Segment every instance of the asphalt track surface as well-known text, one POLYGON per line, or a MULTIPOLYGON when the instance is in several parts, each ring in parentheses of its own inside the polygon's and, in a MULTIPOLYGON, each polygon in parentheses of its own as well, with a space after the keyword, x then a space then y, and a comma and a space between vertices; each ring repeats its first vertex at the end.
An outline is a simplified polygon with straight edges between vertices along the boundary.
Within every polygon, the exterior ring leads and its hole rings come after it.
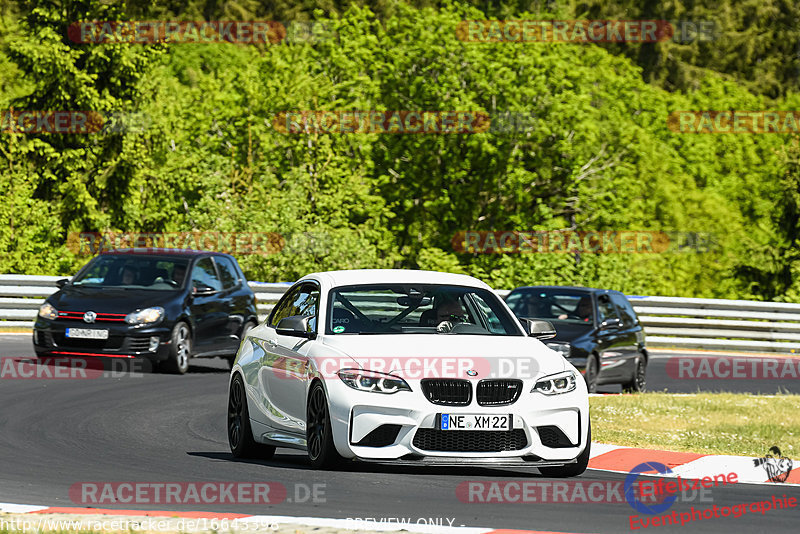
MULTIPOLYGON (((584 503, 564 502, 490 503, 462 502, 455 490, 464 481, 557 482, 539 475, 536 469, 428 468, 354 463, 338 471, 311 471, 303 455, 283 448, 270 461, 235 461, 230 454, 225 431, 227 372, 225 363, 218 359, 193 361, 187 376, 175 376, 136 372, 88 380, 0 379, 0 502, 62 506, 82 506, 70 500, 70 486, 82 482, 277 482, 287 488, 287 499, 273 505, 145 504, 104 504, 102 508, 225 512, 342 518, 405 518, 412 523, 432 521, 446 525, 579 532, 630 532, 629 516, 636 514, 628 503, 584 503), (318 500, 302 499, 314 485, 318 488, 318 500)), ((797 532, 800 507, 705 520, 684 525, 646 528, 647 532, 797 532)), ((669 512, 732 506, 785 496, 800 499, 800 488, 783 485, 738 484, 715 488, 708 494, 676 502, 669 512)), ((685 384, 667 377, 657 353, 649 368, 649 387, 671 391, 731 390, 773 393, 779 389, 797 392, 796 381, 722 381, 724 388, 705 379, 685 384)), ((33 356, 29 337, 0 334, 1 357, 33 356)), ((575 480, 623 482, 626 475, 590 470, 575 480)))

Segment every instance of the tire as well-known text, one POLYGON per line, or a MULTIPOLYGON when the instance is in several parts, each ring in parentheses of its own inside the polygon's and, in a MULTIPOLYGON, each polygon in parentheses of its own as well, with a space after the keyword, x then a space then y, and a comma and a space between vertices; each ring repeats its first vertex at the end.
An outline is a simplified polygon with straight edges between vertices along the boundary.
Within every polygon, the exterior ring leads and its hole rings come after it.
POLYGON ((543 467, 539 468, 540 473, 547 477, 561 478, 578 476, 585 472, 588 466, 591 450, 591 421, 587 433, 587 440, 585 449, 578 457, 576 463, 557 467, 543 467))
POLYGON ((643 392, 646 388, 646 362, 644 357, 640 356, 637 361, 636 366, 632 380, 630 382, 623 384, 623 389, 625 392, 632 393, 643 392))
POLYGON ((229 390, 227 425, 228 438, 230 449, 235 458, 253 458, 270 459, 275 453, 276 447, 257 443, 253 438, 246 398, 246 394, 242 377, 238 373, 233 377, 229 390))
POLYGON ((341 464, 343 459, 336 450, 333 440, 329 411, 324 388, 320 382, 315 382, 310 391, 307 404, 307 453, 312 467, 316 469, 331 468, 341 464))
POLYGON ((599 373, 598 358, 594 355, 590 355, 587 361, 585 373, 584 377, 586 382, 588 393, 596 393, 597 389, 597 381, 599 373))
POLYGON ((174 326, 170 337, 170 344, 168 358, 160 364, 160 370, 168 373, 177 374, 185 374, 188 369, 191 356, 191 333, 188 326, 185 322, 181 321, 174 326))
MULTIPOLYGON (((240 344, 245 338, 248 332, 256 326, 251 322, 247 322, 243 327, 242 332, 240 336, 240 344)), ((233 355, 225 358, 227 361, 229 369, 232 369, 237 355, 233 355)))

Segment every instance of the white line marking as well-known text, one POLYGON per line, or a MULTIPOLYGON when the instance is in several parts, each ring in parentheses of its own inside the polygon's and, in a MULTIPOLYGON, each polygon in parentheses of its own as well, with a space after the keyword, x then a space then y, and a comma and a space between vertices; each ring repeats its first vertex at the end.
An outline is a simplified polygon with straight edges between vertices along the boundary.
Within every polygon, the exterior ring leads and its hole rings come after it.
POLYGON ((7 513, 13 513, 22 514, 40 511, 50 507, 45 506, 27 505, 22 504, 4 503, 0 503, 0 512, 7 513))

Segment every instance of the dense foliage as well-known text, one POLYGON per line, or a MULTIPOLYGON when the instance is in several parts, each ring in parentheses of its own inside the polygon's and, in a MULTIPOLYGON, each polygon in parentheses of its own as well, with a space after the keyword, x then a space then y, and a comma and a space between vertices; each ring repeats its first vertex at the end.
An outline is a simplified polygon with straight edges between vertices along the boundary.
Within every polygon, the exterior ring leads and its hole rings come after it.
POLYGON ((250 280, 291 280, 313 270, 373 267, 425 268, 473 274, 498 287, 538 283, 591 285, 619 289, 628 293, 800 301, 800 148, 795 135, 681 134, 667 129, 666 117, 675 110, 799 110, 798 55, 800 7, 781 0, 673 2, 665 12, 658 2, 559 2, 312 1, 298 2, 130 1, 126 6, 94 0, 5 2, 0 9, 0 110, 93 110, 116 119, 111 130, 93 134, 0 134, 0 273, 68 274, 87 260, 65 246, 70 231, 168 232, 189 231, 280 232, 287 244, 280 254, 238 256, 250 280), (492 18, 555 18, 714 20, 715 40, 635 44, 467 43, 455 38, 459 21, 492 18), (121 19, 323 21, 325 31, 312 39, 290 39, 279 44, 184 43, 180 44, 78 44, 67 38, 67 27, 74 21, 121 19), (584 231, 640 230, 712 236, 712 246, 650 254, 486 254, 457 252, 451 240, 458 231, 542 231, 564 229, 584 231), (290 110, 363 110, 482 111, 495 118, 511 116, 510 127, 469 134, 285 134, 274 127, 273 116, 290 110))

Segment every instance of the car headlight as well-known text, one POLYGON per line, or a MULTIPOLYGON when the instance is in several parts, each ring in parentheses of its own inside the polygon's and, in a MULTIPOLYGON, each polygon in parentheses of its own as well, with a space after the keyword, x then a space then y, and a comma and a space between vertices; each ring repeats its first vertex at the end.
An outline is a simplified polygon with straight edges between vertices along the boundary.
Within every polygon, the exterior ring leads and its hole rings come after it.
POLYGON ((361 391, 373 392, 387 394, 391 394, 401 391, 411 391, 410 387, 403 379, 396 376, 383 373, 364 370, 352 369, 344 369, 337 372, 339 377, 345 384, 354 389, 361 391))
POLYGON ((53 320, 58 317, 58 313, 57 309, 48 303, 44 303, 39 309, 38 316, 47 319, 53 320))
POLYGON ((564 358, 569 358, 571 354, 571 346, 569 343, 555 342, 550 343, 546 343, 547 347, 555 351, 560 353, 564 358))
POLYGON ((164 308, 160 307, 152 307, 130 313, 125 317, 125 323, 136 326, 138 325, 151 324, 158 322, 164 317, 164 308))
POLYGON ((538 392, 547 395, 553 395, 565 393, 572 391, 576 388, 576 373, 570 370, 544 377, 538 380, 530 392, 538 392))

